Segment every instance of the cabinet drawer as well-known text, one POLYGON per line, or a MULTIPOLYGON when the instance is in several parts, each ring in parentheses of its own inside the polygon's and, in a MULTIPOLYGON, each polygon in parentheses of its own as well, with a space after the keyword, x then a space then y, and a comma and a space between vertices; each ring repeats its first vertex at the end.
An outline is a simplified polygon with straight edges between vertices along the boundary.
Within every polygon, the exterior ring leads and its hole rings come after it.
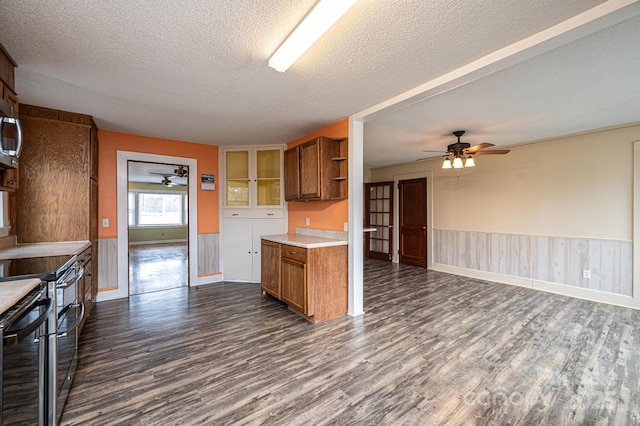
POLYGON ((223 214, 224 218, 252 218, 253 214, 251 209, 236 209, 230 208, 232 209, 224 209, 223 214))
POLYGON ((228 218, 248 218, 271 219, 281 219, 284 217, 284 213, 283 209, 259 209, 225 208, 223 212, 223 217, 228 218))
POLYGON ((281 249, 281 256, 287 258, 297 260, 302 262, 306 262, 306 257, 307 259, 306 253, 307 249, 299 247, 287 245, 282 244, 281 249))
POLYGON ((91 248, 89 247, 77 255, 77 260, 80 265, 81 266, 86 268, 86 266, 91 260, 91 248))
POLYGON ((279 219, 284 217, 284 211, 281 209, 255 209, 254 212, 254 218, 261 218, 268 219, 273 218, 273 219, 277 218, 279 219))

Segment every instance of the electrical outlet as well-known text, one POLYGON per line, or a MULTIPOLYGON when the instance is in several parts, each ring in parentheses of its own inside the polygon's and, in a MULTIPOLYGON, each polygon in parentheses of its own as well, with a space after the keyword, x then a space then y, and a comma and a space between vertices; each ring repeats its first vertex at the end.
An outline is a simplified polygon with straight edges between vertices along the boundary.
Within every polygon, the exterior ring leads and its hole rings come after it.
POLYGON ((103 218, 102 221, 102 227, 104 228, 108 228, 109 226, 109 219, 107 218, 103 218))
POLYGON ((306 227, 307 226, 311 225, 310 224, 310 219, 308 216, 305 220, 306 227))
POLYGON ((583 270, 583 278, 585 279, 589 279, 591 278, 591 274, 590 270, 583 270))
POLYGON ((349 232, 349 224, 348 222, 344 222, 343 224, 343 228, 344 232, 349 232))

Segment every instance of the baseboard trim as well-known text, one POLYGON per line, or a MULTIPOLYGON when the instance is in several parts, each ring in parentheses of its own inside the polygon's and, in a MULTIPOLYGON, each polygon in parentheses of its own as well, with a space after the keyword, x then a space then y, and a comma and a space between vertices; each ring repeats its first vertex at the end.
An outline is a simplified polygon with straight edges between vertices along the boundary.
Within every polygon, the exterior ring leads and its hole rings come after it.
POLYGON ((149 245, 153 244, 172 243, 186 243, 189 241, 185 239, 173 239, 171 240, 165 240, 147 241, 133 242, 129 242, 129 246, 136 245, 149 245))
POLYGON ((591 289, 580 288, 572 286, 544 281, 507 275, 500 274, 484 271, 475 270, 437 263, 431 265, 430 269, 437 271, 473 278, 517 286, 531 288, 537 290, 555 294, 624 307, 636 309, 640 309, 636 300, 631 296, 619 295, 591 289))
POLYGON ((213 275, 202 276, 198 277, 197 281, 196 282, 191 284, 192 287, 197 286, 212 284, 224 281, 223 276, 222 274, 211 274, 213 275))

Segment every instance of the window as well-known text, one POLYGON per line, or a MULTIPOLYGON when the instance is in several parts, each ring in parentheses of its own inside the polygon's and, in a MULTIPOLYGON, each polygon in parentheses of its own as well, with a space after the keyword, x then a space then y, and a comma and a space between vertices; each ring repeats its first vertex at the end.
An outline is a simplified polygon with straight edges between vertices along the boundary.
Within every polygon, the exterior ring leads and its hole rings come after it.
POLYGON ((183 193, 166 193, 152 192, 130 191, 128 194, 128 224, 133 227, 158 226, 180 226, 188 224, 187 194, 183 193))

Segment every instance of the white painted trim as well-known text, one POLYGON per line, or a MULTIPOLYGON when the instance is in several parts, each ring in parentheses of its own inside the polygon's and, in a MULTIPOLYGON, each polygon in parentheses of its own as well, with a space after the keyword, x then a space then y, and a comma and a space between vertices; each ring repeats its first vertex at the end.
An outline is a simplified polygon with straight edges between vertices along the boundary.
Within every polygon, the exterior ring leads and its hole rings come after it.
POLYGON ((560 295, 582 299, 600 303, 605 303, 625 307, 638 309, 633 297, 604 292, 596 290, 576 287, 551 282, 495 273, 464 268, 448 265, 438 263, 433 265, 430 269, 437 271, 504 284, 530 288, 537 290, 560 295))
POLYGON ((212 284, 224 281, 223 275, 221 274, 217 274, 215 275, 214 275, 198 277, 194 284, 193 282, 190 286, 198 286, 212 284))
POLYGON ((363 233, 363 157, 364 135, 364 124, 362 120, 357 120, 349 117, 348 169, 348 219, 349 223, 348 242, 348 315, 353 316, 359 316, 364 314, 363 242, 364 238, 363 233))
POLYGON ((197 164, 197 159, 117 150, 117 242, 118 288, 113 298, 125 298, 129 296, 128 270, 128 226, 127 213, 128 173, 128 161, 138 161, 189 166, 188 182, 189 206, 189 285, 198 282, 197 267, 198 252, 197 247, 197 190, 199 186, 197 164))
POLYGON ((173 239, 171 240, 165 240, 147 241, 133 242, 129 242, 130 247, 131 246, 136 245, 151 245, 155 244, 172 243, 186 242, 188 240, 182 239, 173 239))
POLYGON ((384 115, 449 91, 473 81, 555 49, 593 33, 631 18, 640 14, 640 3, 636 0, 610 0, 547 29, 489 54, 477 60, 403 93, 353 115, 353 119, 365 122, 373 120, 384 115))
POLYGON ((632 197, 633 207, 632 212, 633 216, 632 221, 633 231, 632 262, 632 275, 633 277, 632 292, 635 302, 635 308, 640 309, 640 141, 633 141, 633 148, 634 157, 633 168, 633 184, 632 197))
POLYGON ((122 296, 120 293, 119 288, 115 290, 102 290, 97 293, 96 298, 96 303, 98 303, 106 301, 119 299, 128 297, 128 295, 122 296))

